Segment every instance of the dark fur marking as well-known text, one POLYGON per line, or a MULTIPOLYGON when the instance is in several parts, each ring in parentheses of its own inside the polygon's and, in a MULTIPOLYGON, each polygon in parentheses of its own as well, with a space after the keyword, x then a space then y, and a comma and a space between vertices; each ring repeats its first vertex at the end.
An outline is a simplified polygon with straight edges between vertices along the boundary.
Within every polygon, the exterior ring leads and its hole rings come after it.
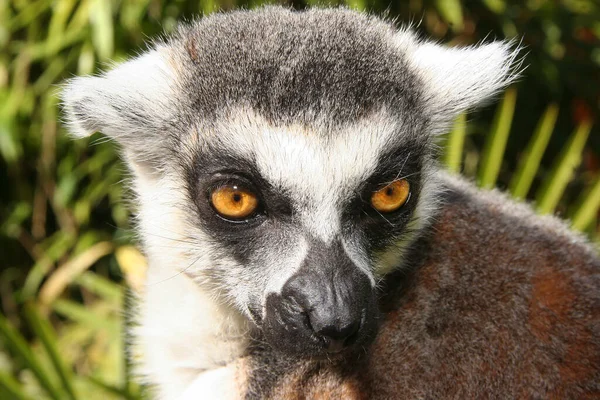
POLYGON ((418 79, 407 67, 403 56, 393 44, 394 29, 386 23, 364 15, 342 10, 322 10, 318 12, 296 12, 281 8, 265 8, 260 13, 240 11, 216 15, 200 20, 181 30, 175 40, 184 43, 188 54, 193 54, 190 65, 184 67, 184 87, 194 113, 206 117, 219 115, 224 108, 239 105, 248 105, 276 124, 296 122, 312 124, 315 117, 324 116, 332 123, 346 123, 356 120, 384 107, 406 119, 423 120, 423 107, 418 79))

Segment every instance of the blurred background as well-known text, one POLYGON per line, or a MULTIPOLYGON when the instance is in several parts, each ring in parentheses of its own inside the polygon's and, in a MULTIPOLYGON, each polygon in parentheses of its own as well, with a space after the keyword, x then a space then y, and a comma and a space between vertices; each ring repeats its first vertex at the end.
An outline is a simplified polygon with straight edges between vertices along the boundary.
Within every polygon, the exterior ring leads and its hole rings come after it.
MULTIPOLYGON (((58 83, 75 75, 96 73, 135 54, 150 38, 173 31, 178 21, 221 10, 260 7, 262 0, 1 0, 0 7, 0 399, 114 399, 144 397, 140 389, 130 379, 129 367, 124 355, 126 322, 121 311, 127 299, 126 288, 139 286, 144 273, 144 261, 135 246, 123 179, 126 174, 113 146, 97 134, 88 140, 71 141, 61 125, 57 99, 58 83)), ((460 118, 442 144, 441 162, 453 171, 467 175, 484 188, 496 186, 534 204, 540 213, 556 213, 596 242, 600 241, 598 219, 600 203, 600 130, 597 123, 600 101, 600 4, 594 0, 536 0, 516 1, 494 0, 352 0, 328 3, 312 0, 292 0, 281 4, 300 9, 315 5, 342 5, 383 15, 400 23, 410 22, 422 34, 452 45, 466 45, 504 37, 521 42, 526 69, 523 78, 493 104, 460 118)))

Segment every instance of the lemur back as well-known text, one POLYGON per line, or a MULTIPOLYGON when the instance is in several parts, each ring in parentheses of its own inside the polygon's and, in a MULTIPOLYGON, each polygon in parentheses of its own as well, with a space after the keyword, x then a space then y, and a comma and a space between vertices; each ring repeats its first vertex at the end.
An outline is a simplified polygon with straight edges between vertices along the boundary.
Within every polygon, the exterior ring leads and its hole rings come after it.
POLYGON ((443 206, 427 232, 410 248, 411 260, 418 260, 408 268, 389 275, 380 291, 379 304, 384 314, 378 336, 368 354, 332 365, 326 362, 300 362, 283 358, 259 346, 238 373, 247 380, 242 386, 247 398, 292 399, 422 399, 519 398, 569 399, 599 398, 600 390, 600 263, 596 253, 581 236, 569 231, 564 223, 553 217, 539 217, 529 208, 496 191, 483 192, 461 179, 444 175, 446 192, 443 206))
POLYGON ((99 131, 118 142, 132 174, 137 208, 137 228, 149 265, 146 285, 135 301, 132 354, 141 381, 152 387, 158 399, 309 398, 569 397, 598 394, 598 257, 587 243, 552 217, 543 217, 497 193, 479 191, 441 171, 436 162, 436 137, 445 133, 457 116, 499 93, 519 76, 519 48, 510 42, 495 42, 468 47, 448 48, 418 37, 411 31, 375 17, 343 9, 313 9, 297 13, 277 6, 255 10, 216 14, 181 26, 175 34, 155 43, 147 52, 99 76, 69 80, 62 95, 70 132, 83 137, 99 131))

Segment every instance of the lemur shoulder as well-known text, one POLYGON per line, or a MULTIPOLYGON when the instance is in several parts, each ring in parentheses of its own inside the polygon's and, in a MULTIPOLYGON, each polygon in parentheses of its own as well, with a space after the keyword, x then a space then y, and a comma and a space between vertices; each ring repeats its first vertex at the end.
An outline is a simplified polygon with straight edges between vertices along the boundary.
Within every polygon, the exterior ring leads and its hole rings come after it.
POLYGON ((66 84, 61 97, 71 133, 84 137, 98 130, 118 142, 133 175, 133 190, 137 197, 137 226, 149 266, 146 284, 133 311, 137 324, 132 333, 141 356, 137 371, 159 399, 260 398, 280 399, 399 398, 589 398, 600 395, 600 261, 594 248, 555 217, 538 217, 527 205, 519 204, 499 192, 477 190, 472 184, 444 172, 435 162, 435 141, 461 112, 472 108, 504 89, 518 75, 518 48, 502 41, 462 48, 446 48, 375 17, 343 9, 316 9, 300 12, 270 6, 258 10, 216 14, 186 25, 141 55, 99 76, 74 78, 66 84))

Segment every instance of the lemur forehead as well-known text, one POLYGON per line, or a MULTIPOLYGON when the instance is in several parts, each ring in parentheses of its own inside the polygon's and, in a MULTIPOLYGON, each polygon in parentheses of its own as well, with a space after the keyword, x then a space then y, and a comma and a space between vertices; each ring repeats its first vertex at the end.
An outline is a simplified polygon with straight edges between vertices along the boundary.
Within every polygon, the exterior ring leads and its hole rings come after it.
POLYGON ((181 28, 176 36, 167 43, 177 66, 181 91, 193 113, 209 118, 225 108, 247 105, 271 121, 299 122, 312 123, 315 117, 326 115, 329 121, 344 122, 363 118, 384 105, 398 113, 416 113, 421 106, 419 97, 420 83, 408 66, 397 40, 398 31, 390 24, 376 18, 342 9, 295 12, 282 8, 266 8, 258 12, 238 12, 214 15, 181 28))
MULTIPOLYGON (((228 116, 195 132, 193 140, 199 152, 204 154, 194 159, 216 158, 215 168, 253 169, 271 184, 286 188, 318 201, 326 199, 333 201, 332 195, 342 196, 345 190, 353 190, 372 174, 380 165, 382 159, 391 152, 400 150, 398 164, 405 163, 408 157, 418 158, 425 145, 415 141, 414 126, 389 117, 389 111, 382 109, 360 120, 339 125, 333 128, 325 121, 321 124, 274 124, 253 110, 246 108, 231 111, 228 116)), ((195 146, 185 146, 189 149, 195 146)))

